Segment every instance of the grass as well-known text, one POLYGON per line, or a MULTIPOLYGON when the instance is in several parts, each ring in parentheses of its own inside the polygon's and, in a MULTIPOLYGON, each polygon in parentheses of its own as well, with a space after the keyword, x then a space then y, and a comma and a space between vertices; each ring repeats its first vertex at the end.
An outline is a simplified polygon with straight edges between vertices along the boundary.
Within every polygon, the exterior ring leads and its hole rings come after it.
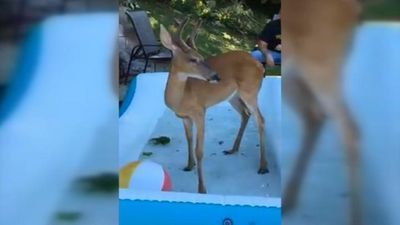
MULTIPOLYGON (((200 54, 206 57, 233 50, 241 50, 250 51, 254 46, 257 37, 252 35, 244 34, 228 28, 223 25, 216 22, 212 23, 205 21, 200 29, 196 42, 200 54)), ((182 19, 187 15, 172 8, 168 4, 152 1, 141 0, 137 2, 141 8, 149 12, 150 20, 152 26, 157 36, 159 35, 159 27, 161 23, 170 31, 175 32, 176 28, 173 26, 175 18, 182 19)), ((280 75, 280 67, 276 67, 267 69, 266 71, 268 75, 280 75)), ((260 27, 259 30, 263 27, 259 25, 264 23, 261 19, 266 17, 262 15, 258 14, 255 14, 255 19, 261 22, 254 25, 260 27)))
POLYGON ((281 75, 281 66, 275 66, 270 68, 268 67, 267 66, 266 70, 265 74, 269 76, 277 76, 281 75))
POLYGON ((398 0, 378 0, 374 1, 369 1, 365 3, 363 7, 364 9, 363 17, 367 20, 395 20, 399 21, 400 19, 400 1, 398 0))

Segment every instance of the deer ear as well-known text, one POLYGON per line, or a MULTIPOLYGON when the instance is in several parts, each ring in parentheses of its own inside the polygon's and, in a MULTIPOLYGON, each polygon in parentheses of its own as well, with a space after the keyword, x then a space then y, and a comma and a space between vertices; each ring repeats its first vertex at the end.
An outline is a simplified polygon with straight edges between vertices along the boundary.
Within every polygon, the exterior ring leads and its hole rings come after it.
POLYGON ((176 47, 173 42, 170 34, 162 24, 160 26, 160 39, 163 46, 171 50, 171 51, 175 51, 176 49, 176 47))

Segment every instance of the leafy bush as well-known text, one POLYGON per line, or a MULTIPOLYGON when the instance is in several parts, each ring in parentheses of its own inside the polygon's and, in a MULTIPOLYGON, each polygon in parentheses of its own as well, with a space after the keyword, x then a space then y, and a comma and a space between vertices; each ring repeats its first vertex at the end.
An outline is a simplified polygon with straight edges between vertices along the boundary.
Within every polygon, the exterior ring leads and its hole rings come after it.
POLYGON ((138 8, 139 8, 139 4, 138 4, 137 0, 121 0, 120 2, 120 6, 122 6, 128 8, 130 10, 134 10, 138 8))
POLYGON ((170 3, 171 7, 182 12, 186 14, 193 15, 194 17, 201 18, 210 22, 218 22, 224 25, 241 33, 256 34, 259 29, 255 29, 254 26, 256 22, 253 18, 254 14, 252 10, 248 7, 241 1, 237 0, 208 0, 204 1, 194 0, 171 0, 170 3))
POLYGON ((253 29, 255 21, 252 19, 254 15, 252 10, 251 9, 246 7, 243 3, 238 1, 234 1, 231 5, 218 9, 214 14, 218 20, 219 21, 226 26, 232 29, 235 29, 241 33, 254 33, 253 29))
POLYGON ((215 5, 214 3, 213 5, 213 1, 208 1, 188 0, 171 0, 170 3, 171 7, 182 12, 195 15, 196 17, 207 18, 215 5))
MULTIPOLYGON (((194 18, 200 18, 210 24, 216 25, 217 24, 222 25, 235 31, 242 34, 252 35, 253 36, 258 34, 264 24, 259 22, 264 18, 255 18, 255 11, 260 15, 265 15, 265 7, 271 10, 276 3, 269 3, 276 1, 266 0, 257 1, 251 0, 145 0, 159 3, 163 5, 167 3, 170 7, 194 18)), ((127 7, 130 9, 140 8, 139 4, 141 0, 121 0, 119 5, 127 7)))

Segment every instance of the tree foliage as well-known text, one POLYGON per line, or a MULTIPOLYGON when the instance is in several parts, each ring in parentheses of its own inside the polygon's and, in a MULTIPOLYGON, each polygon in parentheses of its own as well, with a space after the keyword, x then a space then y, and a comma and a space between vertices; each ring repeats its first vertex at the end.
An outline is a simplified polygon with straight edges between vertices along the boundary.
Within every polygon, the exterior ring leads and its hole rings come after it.
MULTIPOLYGON (((210 23, 216 23, 221 24, 240 33, 245 33, 253 35, 257 34, 259 31, 259 27, 263 26, 267 18, 257 19, 255 18, 255 14, 262 15, 266 15, 266 17, 271 17, 279 11, 280 0, 261 0, 257 1, 253 0, 152 0, 152 1, 166 4, 179 11, 187 15, 207 21, 210 23)), ((140 6, 140 1, 136 0, 122 0, 120 5, 133 9, 140 6)))

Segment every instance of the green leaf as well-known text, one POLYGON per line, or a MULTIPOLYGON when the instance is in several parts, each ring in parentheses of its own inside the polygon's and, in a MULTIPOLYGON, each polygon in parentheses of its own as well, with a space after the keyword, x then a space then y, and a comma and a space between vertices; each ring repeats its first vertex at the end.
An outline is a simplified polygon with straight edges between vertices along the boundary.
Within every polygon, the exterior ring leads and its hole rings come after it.
POLYGON ((115 193, 118 191, 119 185, 119 175, 116 173, 103 173, 95 175, 83 177, 79 179, 77 181, 81 188, 86 192, 91 193, 95 192, 104 193, 115 193))
POLYGON ((160 137, 150 139, 150 143, 152 143, 154 145, 165 145, 169 144, 171 139, 168 137, 164 136, 160 136, 160 137))
POLYGON ((58 212, 56 215, 56 219, 61 221, 65 221, 72 222, 79 220, 82 216, 83 215, 79 212, 58 212))
POLYGON ((147 156, 147 157, 152 155, 154 153, 150 152, 143 152, 142 154, 143 156, 147 156))

